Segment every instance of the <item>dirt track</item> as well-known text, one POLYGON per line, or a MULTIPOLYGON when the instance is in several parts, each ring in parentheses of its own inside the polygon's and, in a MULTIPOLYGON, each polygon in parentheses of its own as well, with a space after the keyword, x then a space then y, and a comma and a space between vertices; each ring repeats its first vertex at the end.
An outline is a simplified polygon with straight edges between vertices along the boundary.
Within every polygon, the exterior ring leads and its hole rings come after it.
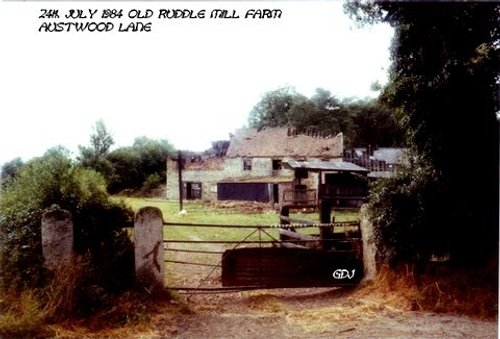
POLYGON ((343 289, 321 289, 299 289, 244 292, 220 295, 192 296, 188 300, 189 312, 158 316, 154 321, 154 336, 186 338, 218 338, 222 337, 255 338, 269 337, 276 338, 290 337, 301 338, 426 338, 498 338, 497 321, 473 319, 466 317, 420 312, 405 311, 385 305, 383 300, 378 300, 374 297, 357 295, 357 292, 343 289))

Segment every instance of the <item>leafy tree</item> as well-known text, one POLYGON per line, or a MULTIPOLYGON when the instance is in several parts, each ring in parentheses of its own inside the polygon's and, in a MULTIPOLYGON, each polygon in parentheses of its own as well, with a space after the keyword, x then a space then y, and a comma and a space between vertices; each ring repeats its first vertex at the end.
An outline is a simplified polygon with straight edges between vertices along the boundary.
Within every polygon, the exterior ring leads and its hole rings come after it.
MULTIPOLYGON (((90 256, 92 270, 82 283, 82 293, 89 297, 97 287, 111 293, 119 291, 131 285, 133 278, 133 249, 128 235, 120 228, 132 225, 132 212, 122 204, 111 201, 106 192, 105 182, 101 175, 92 170, 76 166, 70 158, 67 150, 59 146, 47 151, 43 157, 33 159, 26 163, 2 193, 0 197, 0 268, 2 280, 2 288, 20 288, 38 286, 42 284, 45 276, 41 246, 41 218, 44 211, 55 205, 72 213, 74 226, 74 246, 78 254, 90 256)), ((82 299, 82 303, 91 302, 82 299)))
POLYGON ((357 99, 341 101, 332 95, 330 91, 318 88, 313 96, 309 98, 297 93, 293 89, 286 88, 266 93, 263 98, 254 108, 250 114, 250 126, 255 128, 288 126, 303 130, 311 129, 324 133, 336 134, 340 132, 344 133, 344 143, 346 147, 387 146, 400 146, 404 144, 402 129, 394 116, 393 112, 377 101, 361 101, 357 99))
POLYGON ((113 139, 102 120, 98 120, 93 127, 93 132, 90 137, 90 147, 79 146, 80 155, 78 157, 80 164, 84 167, 93 169, 102 174, 108 181, 112 174, 112 167, 106 156, 109 154, 111 146, 115 143, 113 139))
POLYGON ((24 164, 21 158, 17 157, 17 158, 13 159, 10 161, 3 164, 1 170, 1 188, 6 187, 6 186, 16 175, 19 170, 23 165, 24 164))
POLYGON ((158 180, 164 183, 166 180, 166 158, 174 152, 174 147, 166 140, 155 140, 144 136, 135 139, 133 146, 129 147, 119 148, 110 153, 107 157, 113 168, 113 174, 109 182, 108 188, 111 193, 115 193, 125 189, 141 189, 146 180, 152 175, 159 178, 158 180))
POLYGON ((483 262, 490 254, 498 256, 498 124, 494 113, 498 111, 499 31, 499 3, 399 2, 377 1, 373 4, 347 3, 348 10, 362 22, 387 21, 396 29, 391 49, 390 81, 384 92, 384 101, 396 110, 400 122, 406 131, 406 136, 412 152, 413 164, 402 177, 393 179, 399 183, 388 182, 374 190, 372 202, 376 216, 375 221, 380 242, 386 249, 386 258, 423 260, 436 253, 449 253, 453 262, 463 265, 483 262), (401 233, 408 234, 393 240, 388 238, 401 233), (405 202, 401 202, 396 196, 405 197, 405 202), (401 248, 411 249, 402 254, 401 248), (486 156, 473 157, 480 153, 486 156))
POLYGON ((154 140, 144 136, 135 139, 133 147, 139 155, 141 160, 141 168, 143 183, 149 175, 157 173, 164 182, 166 178, 166 172, 165 167, 167 157, 174 152, 174 147, 166 140, 154 140))
POLYGON ((267 92, 257 104, 253 108, 250 113, 249 120, 249 126, 252 128, 262 129, 264 127, 282 127, 288 125, 288 113, 292 106, 301 99, 306 99, 303 95, 297 93, 295 89, 291 87, 285 87, 269 92, 267 92))
POLYGON ((346 133, 350 124, 348 112, 342 110, 341 103, 326 90, 318 88, 315 93, 310 99, 305 97, 297 100, 291 108, 288 115, 289 124, 294 127, 301 129, 313 128, 321 132, 328 132, 335 134, 342 132, 346 133))
POLYGON ((400 147, 404 145, 404 132, 392 111, 376 99, 368 101, 356 101, 345 104, 346 110, 348 110, 352 121, 350 136, 350 145, 354 147, 365 147, 369 146, 376 147, 400 147))
POLYGON ((313 102, 309 99, 304 97, 293 104, 289 110, 287 115, 288 125, 292 126, 300 130, 311 128, 323 130, 331 130, 333 126, 327 123, 323 120, 325 118, 324 111, 313 102))
POLYGON ((151 174, 144 182, 142 188, 143 191, 148 191, 157 188, 165 182, 163 181, 158 173, 153 173, 155 174, 151 174))
POLYGON ((138 187, 142 184, 141 161, 140 155, 138 153, 133 147, 121 147, 114 150, 107 156, 107 160, 111 163, 113 169, 113 173, 109 181, 108 187, 109 193, 116 193, 125 189, 133 189, 138 187))
POLYGON ((140 189, 148 177, 153 174, 157 174, 164 183, 166 179, 166 170, 165 168, 166 158, 173 152, 174 148, 167 140, 155 140, 144 136, 136 138, 131 147, 122 147, 115 150, 111 151, 111 147, 115 142, 101 119, 94 124, 93 131, 90 137, 90 147, 79 146, 80 152, 78 159, 79 163, 83 167, 92 169, 102 174, 106 180, 108 186, 109 192, 116 193, 126 189, 140 189))

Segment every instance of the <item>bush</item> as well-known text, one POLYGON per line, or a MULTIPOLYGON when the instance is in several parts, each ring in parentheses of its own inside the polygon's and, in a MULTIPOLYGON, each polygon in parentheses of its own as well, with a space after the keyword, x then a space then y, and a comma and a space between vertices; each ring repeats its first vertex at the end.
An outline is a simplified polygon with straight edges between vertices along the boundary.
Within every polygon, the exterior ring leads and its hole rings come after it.
POLYGON ((144 182, 142 186, 142 190, 144 191, 148 191, 159 187, 163 184, 163 180, 162 179, 158 173, 154 173, 154 174, 149 175, 147 179, 144 182))
POLYGON ((371 185, 370 206, 373 212, 373 220, 375 236, 379 250, 379 260, 390 263, 392 265, 398 262, 426 262, 433 256, 443 256, 450 253, 451 240, 450 235, 453 230, 447 219, 447 214, 442 208, 442 202, 445 197, 442 186, 433 171, 424 167, 414 166, 403 171, 395 177, 386 179, 380 179, 371 185))
POLYGON ((48 277, 43 265, 41 245, 41 217, 45 210, 52 206, 70 211, 73 215, 74 231, 74 247, 77 253, 89 259, 89 268, 81 285, 93 286, 104 293, 116 293, 124 290, 132 285, 134 272, 133 261, 133 246, 127 234, 122 228, 132 225, 133 213, 121 203, 115 203, 109 199, 103 177, 92 170, 81 168, 75 165, 69 157, 68 152, 61 148, 56 148, 48 151, 43 157, 33 159, 24 165, 2 193, 0 200, 0 271, 2 278, 2 287, 17 290, 43 286, 48 277))

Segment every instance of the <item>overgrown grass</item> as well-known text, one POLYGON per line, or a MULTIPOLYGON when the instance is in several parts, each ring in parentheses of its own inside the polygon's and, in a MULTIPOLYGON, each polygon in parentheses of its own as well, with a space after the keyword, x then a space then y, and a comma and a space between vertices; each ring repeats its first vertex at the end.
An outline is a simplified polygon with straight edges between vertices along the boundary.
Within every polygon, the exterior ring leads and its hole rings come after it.
POLYGON ((458 269, 447 266, 429 266, 424 272, 416 273, 414 267, 408 264, 402 265, 397 268, 381 267, 374 281, 355 292, 354 296, 364 298, 373 298, 377 300, 384 300, 385 304, 401 309, 463 315, 481 318, 492 319, 498 318, 498 289, 497 264, 493 264, 477 269, 458 269))
POLYGON ((0 299, 0 337, 24 337, 33 336, 38 333, 40 335, 40 328, 45 321, 45 317, 42 311, 42 306, 38 297, 34 291, 25 291, 19 295, 8 293, 4 294, 0 299))
MULTIPOLYGON (((60 267, 51 273, 47 283, 44 287, 20 292, 12 291, 3 293, 0 297, 0 338, 59 337, 83 337, 100 333, 96 337, 133 337, 135 328, 143 326, 150 320, 152 315, 168 308, 173 297, 168 291, 160 289, 150 292, 138 287, 119 294, 106 293, 97 286, 82 286, 82 282, 88 274, 89 264, 85 258, 76 258, 71 264, 60 267), (89 314, 87 308, 96 306, 96 302, 100 304, 89 314)), ((173 312, 185 312, 185 306, 176 302, 176 307, 169 307, 173 312)))

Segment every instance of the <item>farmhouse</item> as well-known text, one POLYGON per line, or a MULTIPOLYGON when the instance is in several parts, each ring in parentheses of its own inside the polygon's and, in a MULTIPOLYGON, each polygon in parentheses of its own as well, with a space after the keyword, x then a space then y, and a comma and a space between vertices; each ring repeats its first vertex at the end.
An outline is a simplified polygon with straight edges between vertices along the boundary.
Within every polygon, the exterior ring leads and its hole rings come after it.
MULTIPOLYGON (((287 190, 315 188, 319 185, 319 173, 298 170, 284 165, 291 161, 324 162, 341 162, 343 153, 343 137, 341 133, 335 136, 322 134, 314 130, 300 131, 288 128, 267 128, 259 131, 255 129, 239 129, 231 136, 228 144, 221 142, 215 143, 212 151, 203 155, 187 155, 182 157, 182 174, 183 198, 188 199, 219 200, 236 200, 280 203, 287 190)), ((179 160, 171 158, 167 160, 167 199, 179 199, 179 160)))

